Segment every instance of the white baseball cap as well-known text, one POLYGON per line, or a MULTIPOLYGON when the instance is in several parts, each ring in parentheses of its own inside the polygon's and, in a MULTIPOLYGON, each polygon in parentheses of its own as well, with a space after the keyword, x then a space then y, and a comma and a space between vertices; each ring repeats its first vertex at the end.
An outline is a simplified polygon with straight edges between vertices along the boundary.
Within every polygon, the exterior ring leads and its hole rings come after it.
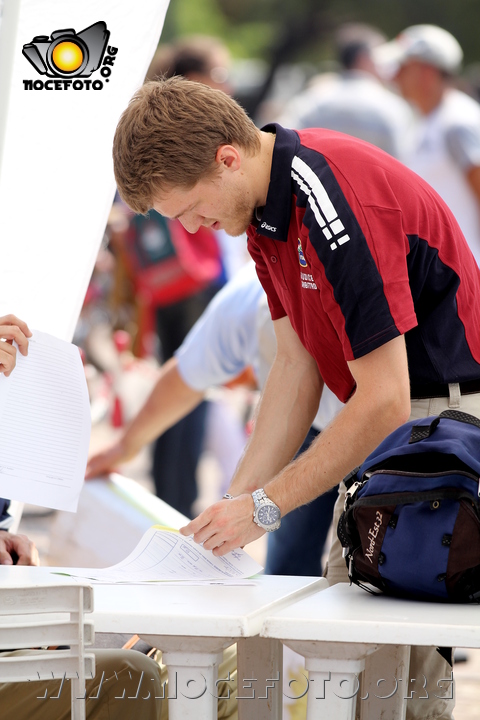
POLYGON ((417 60, 433 66, 448 73, 454 73, 459 70, 463 57, 463 52, 457 40, 447 31, 437 26, 424 24, 412 26, 401 32, 395 40, 377 47, 373 52, 374 60, 381 74, 392 77, 402 65, 411 60, 417 60))

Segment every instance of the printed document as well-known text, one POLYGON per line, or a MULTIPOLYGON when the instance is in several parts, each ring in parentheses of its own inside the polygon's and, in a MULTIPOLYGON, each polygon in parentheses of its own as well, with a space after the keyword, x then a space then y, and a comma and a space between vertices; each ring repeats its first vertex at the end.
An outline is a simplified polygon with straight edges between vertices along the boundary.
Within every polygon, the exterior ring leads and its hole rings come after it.
POLYGON ((137 546, 127 558, 112 567, 104 569, 83 569, 77 568, 71 572, 67 570, 63 574, 86 578, 93 582, 106 583, 139 583, 159 581, 179 581, 196 583, 206 581, 223 581, 227 584, 247 578, 260 572, 264 569, 242 549, 237 549, 219 558, 195 542, 191 536, 185 537, 176 530, 153 525, 144 535, 137 546))
POLYGON ((76 511, 87 462, 91 425, 90 405, 84 370, 78 347, 40 331, 33 331, 26 358, 18 352, 16 366, 10 377, 0 376, 0 416, 2 420, 2 431, 0 435, 0 497, 60 510, 76 511))

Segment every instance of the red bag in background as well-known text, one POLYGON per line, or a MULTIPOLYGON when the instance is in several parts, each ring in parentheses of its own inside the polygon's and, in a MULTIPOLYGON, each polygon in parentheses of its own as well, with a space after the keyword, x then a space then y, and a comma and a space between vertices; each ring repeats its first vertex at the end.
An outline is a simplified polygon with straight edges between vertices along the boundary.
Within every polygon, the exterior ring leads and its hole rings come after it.
POLYGON ((168 220, 152 210, 147 217, 136 215, 132 217, 126 236, 125 248, 131 277, 136 294, 141 294, 144 302, 156 308, 168 305, 190 296, 206 287, 222 274, 222 266, 219 248, 215 235, 210 229, 201 227, 195 234, 188 233, 178 220, 168 220))
POLYGON ((156 334, 156 322, 155 317, 157 309, 171 305, 191 297, 222 277, 223 269, 219 246, 214 232, 208 228, 201 227, 195 234, 188 233, 178 220, 168 220, 152 209, 147 217, 140 215, 131 215, 128 227, 119 245, 124 265, 130 279, 137 309, 138 334, 135 340, 135 353, 140 356, 151 355, 151 337, 156 334))

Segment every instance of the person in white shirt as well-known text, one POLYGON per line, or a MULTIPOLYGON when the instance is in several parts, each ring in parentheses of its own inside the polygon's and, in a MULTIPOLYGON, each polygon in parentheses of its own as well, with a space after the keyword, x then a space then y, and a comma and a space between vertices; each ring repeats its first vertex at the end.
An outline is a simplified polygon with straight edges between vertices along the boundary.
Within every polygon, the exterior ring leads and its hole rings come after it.
POLYGON ((417 119, 414 142, 410 153, 403 161, 422 177, 437 191, 453 212, 478 263, 480 263, 480 104, 465 93, 453 87, 453 81, 461 66, 463 53, 458 41, 448 31, 433 25, 415 25, 401 32, 395 40, 377 48, 375 52, 376 62, 385 75, 393 78, 405 99, 409 101, 417 111, 417 119))

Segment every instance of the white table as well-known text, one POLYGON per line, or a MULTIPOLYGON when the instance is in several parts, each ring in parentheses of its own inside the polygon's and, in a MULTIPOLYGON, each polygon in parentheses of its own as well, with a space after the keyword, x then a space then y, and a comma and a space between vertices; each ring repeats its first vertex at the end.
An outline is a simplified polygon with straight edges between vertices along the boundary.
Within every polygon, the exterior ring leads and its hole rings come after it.
MULTIPOLYGON (((369 695, 361 704, 363 718, 389 720, 398 720, 405 717, 406 701, 409 691, 409 657, 411 644, 438 647, 480 647, 480 607, 476 605, 459 605, 409 601, 381 596, 373 596, 358 587, 339 584, 277 612, 266 619, 261 633, 263 637, 279 639, 306 658, 306 667, 309 671, 309 682, 307 698, 307 718, 334 718, 338 720, 353 720, 358 686, 358 674, 365 668, 367 686, 361 689, 362 696, 369 695)), ((443 689, 426 685, 427 692, 447 695, 453 687, 446 682, 443 689)))
MULTIPOLYGON (((259 633, 267 616, 327 587, 327 581, 321 578, 263 576, 251 585, 226 586, 146 585, 94 585, 94 611, 92 617, 96 633, 135 633, 152 645, 162 650, 169 673, 169 715, 171 720, 213 720, 217 715, 216 680, 223 649, 236 642, 238 654, 238 692, 244 699, 239 700, 239 715, 250 720, 265 718, 280 720, 282 711, 282 690, 281 679, 282 653, 280 640, 259 638, 259 633)), ((0 567, 0 582, 11 573, 33 582, 38 574, 51 572, 52 568, 26 568, 0 567)))

